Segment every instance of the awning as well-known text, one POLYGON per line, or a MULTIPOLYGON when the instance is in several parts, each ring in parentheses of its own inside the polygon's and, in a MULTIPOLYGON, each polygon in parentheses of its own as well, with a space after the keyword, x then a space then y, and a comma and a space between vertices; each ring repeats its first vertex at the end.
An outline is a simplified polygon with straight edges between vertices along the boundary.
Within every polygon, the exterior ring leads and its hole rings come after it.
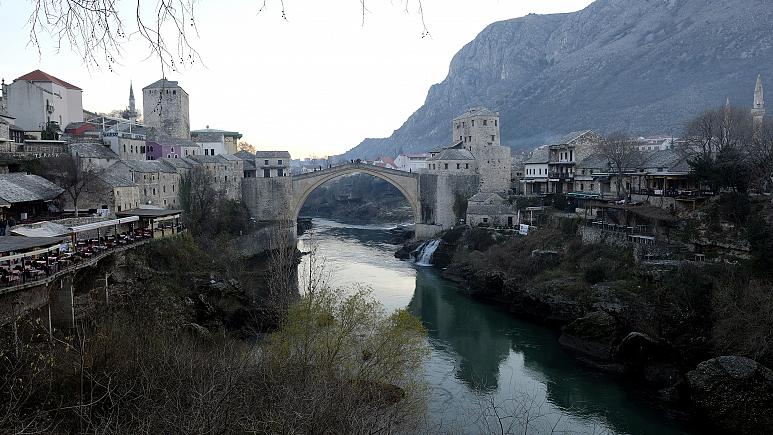
POLYGON ((108 227, 112 227, 123 224, 138 221, 140 217, 136 216, 131 216, 122 218, 103 221, 100 221, 73 227, 69 228, 70 232, 78 233, 101 228, 108 227))
POLYGON ((61 224, 45 221, 34 224, 23 226, 16 226, 11 231, 12 233, 27 237, 57 237, 66 235, 70 233, 70 229, 61 224))

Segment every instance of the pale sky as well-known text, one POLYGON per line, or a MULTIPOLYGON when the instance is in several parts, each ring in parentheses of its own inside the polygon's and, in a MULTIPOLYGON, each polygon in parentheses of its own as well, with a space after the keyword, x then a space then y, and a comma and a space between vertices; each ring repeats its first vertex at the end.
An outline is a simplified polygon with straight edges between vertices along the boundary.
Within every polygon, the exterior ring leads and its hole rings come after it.
MULTIPOLYGON (((407 14, 401 0, 370 0, 363 27, 360 1, 284 0, 288 20, 282 20, 278 0, 269 0, 267 9, 257 14, 262 1, 199 0, 195 7, 198 35, 191 40, 204 62, 166 75, 169 80, 177 80, 190 96, 191 129, 210 128, 241 131, 244 139, 260 149, 288 149, 294 158, 339 154, 355 146, 365 137, 387 137, 423 103, 430 86, 445 79, 452 56, 490 23, 534 13, 574 12, 590 4, 592 0, 423 0, 425 21, 431 37, 422 39, 421 19, 412 0, 407 14)), ((66 48, 56 53, 54 40, 42 39, 42 56, 28 46, 30 0, 0 0, 0 42, 0 76, 7 82, 37 68, 82 88, 84 109, 103 112, 127 107, 129 80, 133 81, 138 108, 142 109, 141 88, 162 77, 158 61, 148 57, 148 50, 136 35, 130 37, 123 54, 114 68, 87 69, 79 57, 66 48)), ((137 27, 133 20, 125 20, 127 33, 137 27)), ((156 0, 141 0, 152 8, 156 0)), ((122 1, 130 8, 135 1, 122 1)))

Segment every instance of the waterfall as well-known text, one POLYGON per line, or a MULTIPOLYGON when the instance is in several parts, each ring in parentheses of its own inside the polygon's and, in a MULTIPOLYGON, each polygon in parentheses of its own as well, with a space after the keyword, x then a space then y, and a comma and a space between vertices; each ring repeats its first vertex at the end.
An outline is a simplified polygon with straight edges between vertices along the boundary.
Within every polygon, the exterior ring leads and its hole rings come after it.
POLYGON ((415 264, 419 266, 432 266, 431 260, 433 255, 435 251, 439 245, 441 239, 436 239, 423 243, 416 251, 417 253, 415 258, 416 258, 415 264))

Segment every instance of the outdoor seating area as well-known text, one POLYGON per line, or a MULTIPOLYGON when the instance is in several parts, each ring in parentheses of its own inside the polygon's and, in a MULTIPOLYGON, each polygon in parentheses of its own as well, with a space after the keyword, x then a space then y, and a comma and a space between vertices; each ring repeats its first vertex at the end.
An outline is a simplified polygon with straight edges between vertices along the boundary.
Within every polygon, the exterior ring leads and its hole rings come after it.
POLYGON ((42 280, 66 270, 78 268, 80 264, 117 250, 155 238, 175 235, 183 230, 179 217, 179 211, 171 213, 153 211, 152 219, 142 219, 136 215, 128 215, 118 219, 97 221, 67 228, 60 225, 43 225, 22 230, 36 236, 0 236, 0 289, 42 280))

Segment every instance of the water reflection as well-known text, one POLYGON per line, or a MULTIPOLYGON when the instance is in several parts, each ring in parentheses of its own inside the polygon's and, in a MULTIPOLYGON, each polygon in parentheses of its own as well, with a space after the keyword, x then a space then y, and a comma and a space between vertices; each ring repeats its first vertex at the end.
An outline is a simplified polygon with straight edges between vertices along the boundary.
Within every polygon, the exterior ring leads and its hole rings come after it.
POLYGON ((634 402, 619 384, 604 376, 580 366, 558 346, 555 331, 517 319, 501 309, 478 302, 459 294, 451 283, 440 278, 438 271, 424 268, 418 270, 409 263, 393 258, 395 246, 389 244, 390 237, 384 227, 364 226, 351 227, 315 219, 315 234, 304 236, 305 241, 312 237, 335 272, 335 281, 340 285, 363 283, 371 286, 376 297, 389 309, 406 307, 424 322, 432 349, 431 356, 425 367, 426 378, 432 390, 429 406, 431 418, 443 432, 485 433, 492 417, 480 405, 492 401, 500 406, 514 408, 526 400, 532 417, 537 417, 526 432, 541 433, 555 427, 569 433, 597 433, 664 434, 681 433, 679 429, 652 410, 634 402))

